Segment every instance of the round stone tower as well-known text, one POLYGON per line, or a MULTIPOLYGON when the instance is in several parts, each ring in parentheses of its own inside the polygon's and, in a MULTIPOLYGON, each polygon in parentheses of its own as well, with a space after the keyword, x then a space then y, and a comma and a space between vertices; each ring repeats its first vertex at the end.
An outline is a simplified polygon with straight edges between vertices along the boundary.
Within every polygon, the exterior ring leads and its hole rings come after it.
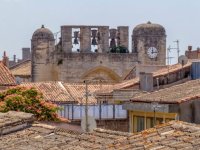
POLYGON ((165 65, 166 63, 166 35, 165 28, 162 26, 158 24, 154 24, 150 22, 149 22, 145 24, 141 24, 137 26, 133 29, 132 40, 132 52, 134 53, 138 53, 138 60, 140 64, 149 65, 165 65))
POLYGON ((45 25, 42 25, 42 27, 34 32, 31 40, 32 58, 32 80, 34 82, 42 81, 46 81, 53 78, 51 73, 52 69, 50 54, 54 51, 55 47, 55 41, 53 33, 48 29, 43 26, 45 25))

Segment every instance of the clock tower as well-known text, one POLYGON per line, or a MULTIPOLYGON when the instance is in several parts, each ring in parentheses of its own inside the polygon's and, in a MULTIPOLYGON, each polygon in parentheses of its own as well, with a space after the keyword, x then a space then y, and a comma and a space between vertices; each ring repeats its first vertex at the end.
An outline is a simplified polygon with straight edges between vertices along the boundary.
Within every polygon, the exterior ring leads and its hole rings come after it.
POLYGON ((139 64, 146 65, 166 65, 166 33, 164 27, 158 24, 154 24, 150 22, 147 22, 149 23, 139 25, 134 28, 132 36, 132 53, 137 53, 138 55, 138 60, 139 64))

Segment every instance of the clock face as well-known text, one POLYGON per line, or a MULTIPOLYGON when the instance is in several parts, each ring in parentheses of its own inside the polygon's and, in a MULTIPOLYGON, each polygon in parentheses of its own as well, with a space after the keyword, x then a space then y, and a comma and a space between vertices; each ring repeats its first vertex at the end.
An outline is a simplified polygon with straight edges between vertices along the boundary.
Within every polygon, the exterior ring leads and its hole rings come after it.
POLYGON ((156 58, 158 54, 158 50, 154 47, 150 47, 147 51, 148 57, 152 59, 156 58))

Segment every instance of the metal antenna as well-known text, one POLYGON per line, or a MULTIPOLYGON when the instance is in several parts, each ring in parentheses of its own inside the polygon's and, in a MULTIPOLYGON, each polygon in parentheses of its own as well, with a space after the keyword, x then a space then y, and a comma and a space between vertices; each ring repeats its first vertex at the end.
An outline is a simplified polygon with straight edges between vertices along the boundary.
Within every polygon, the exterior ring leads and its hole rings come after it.
POLYGON ((173 50, 177 50, 177 56, 179 59, 180 54, 179 41, 180 40, 177 40, 173 42, 177 43, 177 47, 175 48, 173 48, 169 46, 168 51, 173 50))
POLYGON ((62 32, 59 31, 54 33, 53 33, 56 41, 56 45, 58 43, 57 41, 58 37, 58 34, 62 32))
POLYGON ((169 55, 171 48, 170 44, 169 47, 167 49, 167 63, 169 66, 170 59, 169 61, 170 57, 169 59, 169 55))
POLYGON ((177 48, 178 59, 180 55, 179 42, 179 40, 177 40, 173 42, 177 43, 177 47, 176 50, 177 48))
POLYGON ((167 61, 167 65, 170 65, 171 63, 171 59, 175 58, 174 57, 170 57, 170 53, 172 48, 169 46, 167 49, 167 59, 166 57, 167 61))
POLYGON ((168 74, 168 81, 169 79, 169 73, 171 61, 171 59, 175 58, 174 57, 170 57, 170 53, 172 48, 171 48, 170 44, 169 47, 167 49, 167 59, 166 57, 168 64, 167 62, 168 74))

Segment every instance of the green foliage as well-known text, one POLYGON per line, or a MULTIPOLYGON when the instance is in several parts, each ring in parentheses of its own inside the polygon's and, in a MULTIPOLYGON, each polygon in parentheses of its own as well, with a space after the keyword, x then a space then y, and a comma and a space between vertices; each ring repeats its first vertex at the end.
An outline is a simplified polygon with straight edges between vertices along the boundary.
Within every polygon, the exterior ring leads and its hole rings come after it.
POLYGON ((42 94, 37 91, 36 89, 32 88, 26 89, 28 88, 21 87, 17 87, 15 88, 9 89, 6 91, 2 93, 0 93, 0 112, 17 111, 21 111, 34 114, 37 118, 38 120, 55 121, 59 121, 60 119, 57 114, 57 112, 60 108, 58 107, 54 104, 50 102, 46 102, 43 98, 42 94))
POLYGON ((126 47, 122 46, 116 46, 118 47, 114 47, 110 49, 110 53, 129 53, 128 49, 126 47))

